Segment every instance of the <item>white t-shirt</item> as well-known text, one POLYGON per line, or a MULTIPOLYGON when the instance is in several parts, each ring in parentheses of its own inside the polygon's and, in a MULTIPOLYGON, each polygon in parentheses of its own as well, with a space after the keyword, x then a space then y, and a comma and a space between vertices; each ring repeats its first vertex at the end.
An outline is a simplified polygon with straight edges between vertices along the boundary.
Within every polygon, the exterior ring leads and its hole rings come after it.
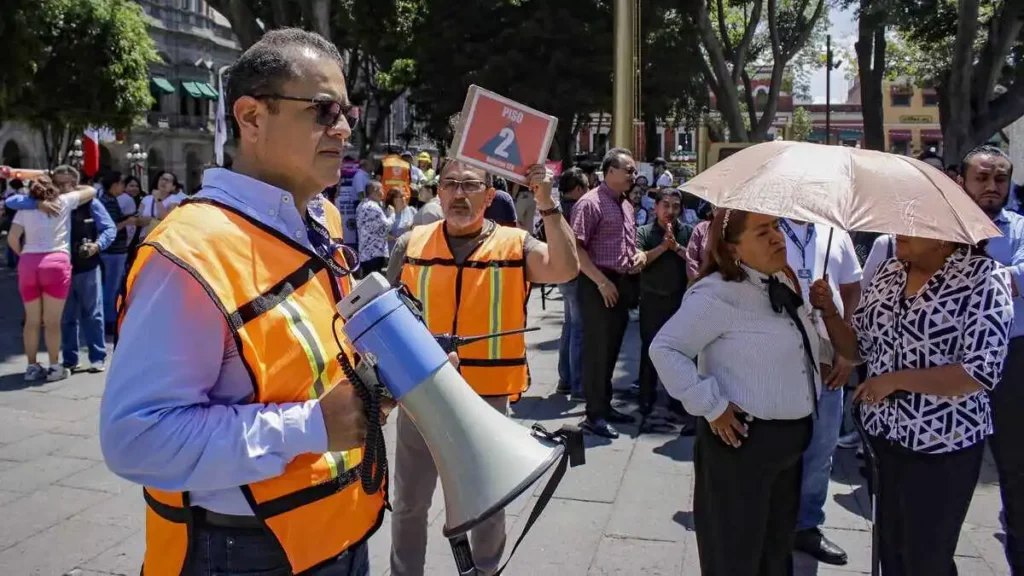
MULTIPOLYGON (((151 195, 148 195, 143 198, 138 214, 143 217, 152 219, 150 223, 141 232, 140 239, 144 238, 160 223, 156 218, 155 209, 153 203, 155 198, 151 195)), ((165 214, 178 205, 187 197, 182 193, 178 193, 171 195, 164 199, 162 203, 164 207, 165 214)))
POLYGON ((79 206, 79 197, 78 193, 63 194, 58 198, 61 206, 59 214, 55 216, 50 216, 39 210, 21 210, 16 213, 12 223, 21 225, 24 229, 24 242, 22 248, 22 254, 43 253, 49 253, 62 251, 70 254, 70 228, 69 224, 71 212, 79 206))
POLYGON ((863 276, 861 282, 862 288, 866 290, 881 264, 887 259, 895 256, 895 236, 888 234, 881 234, 875 240, 871 250, 864 264, 863 276))
POLYGON ((663 187, 671 187, 673 182, 673 178, 671 173, 666 170, 659 175, 656 182, 656 186, 660 188, 663 187))
MULTIPOLYGON (((829 261, 827 271, 835 302, 840 315, 844 314, 844 306, 839 290, 840 285, 859 283, 862 277, 862 271, 852 239, 846 231, 834 228, 830 252, 829 249, 829 237, 830 227, 822 225, 797 224, 791 221, 779 221, 787 243, 787 256, 788 264, 798 276, 805 303, 809 301, 809 288, 814 281, 821 278, 826 271, 824 265, 826 251, 829 251, 829 261), (804 251, 799 245, 804 244, 804 251)), ((828 335, 819 314, 814 314, 819 318, 818 331, 824 343, 828 342, 828 335)), ((828 350, 822 350, 822 361, 830 363, 833 351, 828 344, 828 350)))

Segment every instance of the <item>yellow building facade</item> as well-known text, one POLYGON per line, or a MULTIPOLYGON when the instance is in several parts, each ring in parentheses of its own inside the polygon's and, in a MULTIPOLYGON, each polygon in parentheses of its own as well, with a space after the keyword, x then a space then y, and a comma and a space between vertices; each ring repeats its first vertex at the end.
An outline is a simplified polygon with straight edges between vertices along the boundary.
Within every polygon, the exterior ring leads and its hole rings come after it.
POLYGON ((938 96, 934 89, 917 87, 910 80, 900 80, 883 83, 883 118, 886 150, 890 152, 915 156, 930 148, 934 148, 937 154, 942 154, 942 134, 939 117, 938 96))

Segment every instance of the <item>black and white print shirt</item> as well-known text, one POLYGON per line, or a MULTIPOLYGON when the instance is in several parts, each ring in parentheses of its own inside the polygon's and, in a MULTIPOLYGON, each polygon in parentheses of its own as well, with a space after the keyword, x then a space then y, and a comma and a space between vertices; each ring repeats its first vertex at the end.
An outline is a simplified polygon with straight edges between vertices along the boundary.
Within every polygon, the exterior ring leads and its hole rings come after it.
POLYGON ((895 258, 884 261, 865 293, 853 319, 861 356, 868 364, 868 378, 895 371, 923 369, 958 364, 982 386, 984 390, 957 397, 944 397, 910 392, 897 400, 890 397, 878 405, 861 407, 867 433, 888 439, 916 452, 943 453, 964 449, 984 440, 992 431, 988 392, 999 381, 1013 318, 1009 273, 988 257, 971 254, 964 248, 950 256, 942 269, 913 297, 904 298, 907 276, 905 264, 895 258))

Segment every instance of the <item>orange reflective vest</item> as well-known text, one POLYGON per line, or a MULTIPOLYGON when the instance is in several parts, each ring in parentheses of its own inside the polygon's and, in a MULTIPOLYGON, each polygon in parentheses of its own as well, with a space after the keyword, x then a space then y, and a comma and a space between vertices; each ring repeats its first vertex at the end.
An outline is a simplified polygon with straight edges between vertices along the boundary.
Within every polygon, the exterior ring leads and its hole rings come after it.
MULTIPOLYGON (((168 258, 196 279, 222 312, 253 384, 253 403, 299 402, 317 398, 345 379, 337 355, 352 351, 338 348, 332 326, 336 304, 350 288, 348 276, 339 280, 320 256, 282 234, 252 220, 233 209, 207 200, 187 202, 170 214, 141 244, 128 271, 119 322, 131 307, 132 285, 148 260, 158 255, 168 258)), ((346 452, 301 455, 290 462, 281 475, 240 487, 255 515, 280 544, 296 574, 326 562, 370 537, 382 524, 387 489, 370 496, 362 489, 358 473, 363 449, 346 452)), ((143 568, 144 576, 175 576, 191 573, 189 559, 193 523, 188 494, 145 487, 146 513, 146 549, 143 568)), ((328 202, 324 203, 330 236, 342 238, 340 213, 328 202)))
MULTIPOLYGON (((468 337, 525 327, 529 284, 526 279, 524 244, 526 232, 517 228, 497 226, 487 239, 461 264, 457 264, 448 246, 443 220, 432 224, 414 227, 407 248, 401 279, 422 304, 424 317, 431 332, 437 334, 445 333, 468 337)), ((518 396, 528 388, 528 377, 525 337, 521 334, 474 342, 459 349, 459 371, 474 390, 482 396, 518 396)))
POLYGON ((389 191, 394 188, 401 190, 407 204, 410 200, 411 188, 411 165, 407 162, 397 155, 388 155, 382 160, 383 172, 381 182, 385 198, 389 191))

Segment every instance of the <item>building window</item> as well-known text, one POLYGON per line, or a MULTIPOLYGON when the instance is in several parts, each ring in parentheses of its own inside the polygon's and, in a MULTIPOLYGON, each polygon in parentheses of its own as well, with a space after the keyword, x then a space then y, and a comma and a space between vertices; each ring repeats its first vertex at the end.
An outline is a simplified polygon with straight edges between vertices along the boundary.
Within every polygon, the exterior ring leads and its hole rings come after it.
POLYGON ((909 151, 910 141, 908 140, 892 140, 890 143, 890 148, 889 152, 895 154, 908 155, 909 151))
POLYGON ((939 98, 936 92, 932 91, 933 92, 924 92, 922 95, 923 105, 927 107, 933 107, 939 105, 939 98))
POLYGON ((911 102, 912 94, 905 94, 891 93, 891 105, 894 107, 907 107, 911 106, 911 102))

